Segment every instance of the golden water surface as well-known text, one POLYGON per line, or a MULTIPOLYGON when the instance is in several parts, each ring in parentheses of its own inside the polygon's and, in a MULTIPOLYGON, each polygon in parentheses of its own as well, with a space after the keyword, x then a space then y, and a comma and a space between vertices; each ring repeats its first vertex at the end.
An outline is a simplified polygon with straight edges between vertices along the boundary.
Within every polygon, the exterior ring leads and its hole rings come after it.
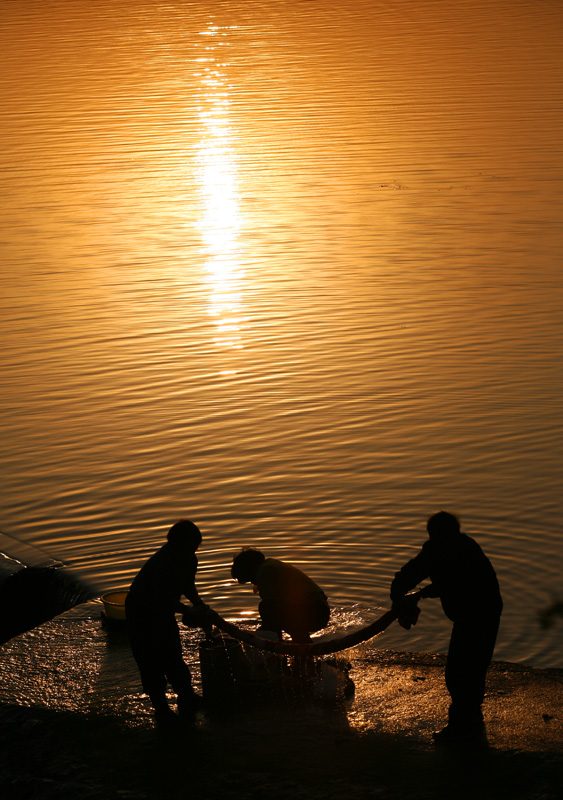
MULTIPOLYGON (((562 165, 562 3, 495 0, 336 3, 332 0, 215 3, 141 0, 3 0, 0 4, 0 79, 2 84, 1 353, 0 528, 8 535, 66 562, 99 591, 126 585, 178 517, 191 517, 204 531, 198 582, 205 599, 224 614, 253 616, 256 598, 229 580, 229 561, 240 545, 253 544, 302 566, 326 588, 342 626, 371 618, 386 607, 392 574, 422 545, 426 518, 441 507, 453 510, 490 555, 499 574, 506 608, 495 657, 547 666, 563 664, 561 627, 542 633, 534 614, 562 588, 562 165)), ((415 631, 385 633, 385 647, 444 651, 450 627, 430 600, 415 631)))

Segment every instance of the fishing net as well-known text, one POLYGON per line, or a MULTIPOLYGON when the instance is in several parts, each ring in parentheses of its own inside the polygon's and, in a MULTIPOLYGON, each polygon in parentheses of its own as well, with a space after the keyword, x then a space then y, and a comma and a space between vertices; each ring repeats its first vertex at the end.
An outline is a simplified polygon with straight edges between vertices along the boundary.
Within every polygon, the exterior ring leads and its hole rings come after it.
POLYGON ((224 619, 216 612, 210 610, 208 621, 230 636, 244 643, 260 649, 282 655, 295 656, 317 656, 328 655, 357 645, 372 638, 381 633, 398 617, 398 611, 391 609, 373 622, 362 628, 335 638, 314 641, 303 644, 286 641, 274 641, 263 638, 256 633, 242 629, 224 619))

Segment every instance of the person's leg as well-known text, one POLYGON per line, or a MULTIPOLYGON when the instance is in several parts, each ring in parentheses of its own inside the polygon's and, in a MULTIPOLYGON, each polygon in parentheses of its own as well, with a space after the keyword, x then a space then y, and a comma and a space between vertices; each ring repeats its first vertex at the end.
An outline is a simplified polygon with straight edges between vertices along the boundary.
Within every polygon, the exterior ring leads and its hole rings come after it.
POLYGON ((288 604, 284 606, 281 620, 282 628, 288 632, 294 642, 305 643, 310 641, 310 633, 319 631, 326 627, 330 616, 330 609, 327 603, 321 600, 316 600, 307 604, 288 604))
POLYGON ((201 698, 193 691, 191 673, 188 666, 184 661, 182 645, 178 626, 175 619, 171 617, 162 628, 160 642, 161 654, 164 672, 166 677, 178 699, 178 713, 185 713, 192 710, 201 703, 201 698))
POLYGON ((482 700, 476 681, 475 668, 475 657, 474 634, 471 624, 455 622, 453 627, 450 642, 445 671, 445 682, 451 698, 449 710, 449 727, 461 728, 468 724, 470 720, 474 722, 482 720, 480 707, 482 700))
POLYGON ((159 645, 149 624, 143 626, 139 624, 135 625, 129 624, 129 636, 131 649, 139 670, 142 688, 149 697, 157 718, 164 718, 170 715, 171 711, 166 698, 166 677, 160 657, 159 645))
POLYGON ((275 632, 281 641, 283 628, 281 624, 281 606, 273 601, 262 600, 259 604, 258 608, 261 620, 258 630, 265 630, 275 632))
POLYGON ((309 615, 309 624, 308 628, 310 632, 316 632, 325 628, 329 622, 330 614, 330 608, 328 604, 320 598, 311 605, 309 615))
POLYGON ((172 618, 164 631, 165 637, 163 645, 164 667, 167 678, 177 696, 178 710, 179 715, 190 715, 204 704, 202 697, 195 692, 192 685, 192 678, 190 670, 184 659, 183 651, 180 634, 176 620, 172 618))
POLYGON ((295 643, 306 643, 310 641, 310 633, 320 630, 327 625, 331 610, 327 604, 319 600, 309 604, 299 603, 278 603, 263 600, 259 605, 261 620, 260 629, 275 631, 281 637, 282 631, 286 631, 295 643))
POLYGON ((451 697, 448 727, 452 733, 483 733, 483 716, 481 708, 485 692, 486 673, 492 657, 498 629, 498 620, 486 621, 470 620, 455 623, 452 631, 445 672, 446 685, 451 697))

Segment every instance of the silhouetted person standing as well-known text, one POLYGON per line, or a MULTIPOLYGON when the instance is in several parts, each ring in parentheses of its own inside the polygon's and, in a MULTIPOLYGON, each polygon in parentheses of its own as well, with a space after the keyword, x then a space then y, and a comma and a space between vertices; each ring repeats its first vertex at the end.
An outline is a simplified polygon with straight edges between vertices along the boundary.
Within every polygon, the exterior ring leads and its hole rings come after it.
POLYGON ((276 632, 280 640, 283 630, 287 632, 295 642, 302 643, 310 641, 310 633, 320 630, 328 624, 330 609, 325 592, 308 576, 296 567, 281 560, 265 557, 261 551, 253 548, 244 548, 232 561, 231 576, 240 583, 252 582, 260 596, 259 611, 261 618, 260 629, 276 632))
POLYGON ((198 562, 195 554, 201 542, 202 536, 197 526, 190 521, 180 520, 168 531, 167 542, 145 564, 132 582, 125 604, 131 648, 139 669, 143 688, 149 696, 154 709, 157 722, 165 722, 174 717, 166 697, 166 687, 169 682, 178 698, 178 711, 181 715, 193 712, 201 703, 201 698, 193 691, 190 671, 183 659, 181 639, 175 613, 185 613, 190 607, 179 601, 182 595, 192 602, 194 609, 204 612, 207 608, 199 596, 195 586, 195 578, 198 562))
POLYGON ((485 729, 481 707, 484 698, 486 673, 492 658, 502 610, 502 601, 497 578, 491 563, 475 540, 460 532, 459 520, 452 514, 442 511, 428 518, 427 529, 429 537, 418 554, 397 572, 391 586, 391 599, 397 607, 405 595, 423 580, 430 578, 432 583, 410 597, 416 598, 439 597, 444 611, 453 624, 445 672, 446 685, 451 697, 448 725, 434 735, 435 741, 469 741, 483 738, 485 729))

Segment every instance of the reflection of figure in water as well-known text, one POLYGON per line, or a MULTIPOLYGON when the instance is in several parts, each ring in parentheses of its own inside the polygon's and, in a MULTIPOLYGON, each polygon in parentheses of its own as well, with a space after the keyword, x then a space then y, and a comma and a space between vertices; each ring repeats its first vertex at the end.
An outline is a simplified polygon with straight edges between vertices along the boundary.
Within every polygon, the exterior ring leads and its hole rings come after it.
POLYGON ((397 572, 391 586, 391 598, 397 608, 401 608, 405 594, 426 578, 430 578, 431 584, 408 597, 414 599, 439 596, 445 613, 454 623, 451 636, 445 672, 446 685, 451 697, 448 725, 434 735, 435 741, 467 741, 484 739, 485 731, 481 706, 484 698, 486 673, 493 654, 502 608, 502 601, 495 571, 480 547, 472 538, 460 532, 459 521, 454 515, 441 511, 428 519, 427 528, 429 537, 418 554, 397 572))
POLYGON ((166 686, 169 681, 178 698, 178 711, 181 715, 192 713, 201 703, 201 698, 192 690, 190 670, 183 659, 181 640, 175 613, 183 613, 188 624, 195 625, 193 614, 198 612, 203 621, 207 607, 200 598, 194 583, 198 562, 195 553, 201 542, 201 533, 196 525, 186 520, 180 520, 169 530, 166 543, 144 565, 133 581, 126 599, 126 612, 131 648, 139 668, 143 689, 149 696, 158 722, 164 722, 174 716, 166 697, 166 686), (182 594, 192 602, 193 609, 179 601, 182 594))
POLYGON ((232 577, 240 583, 253 582, 255 591, 260 595, 259 611, 261 619, 260 630, 274 631, 281 640, 283 630, 287 632, 295 642, 303 643, 309 641, 311 632, 319 631, 327 625, 330 614, 330 609, 325 593, 313 580, 296 567, 279 560, 265 557, 261 551, 251 548, 244 548, 233 560, 231 572, 232 577))

